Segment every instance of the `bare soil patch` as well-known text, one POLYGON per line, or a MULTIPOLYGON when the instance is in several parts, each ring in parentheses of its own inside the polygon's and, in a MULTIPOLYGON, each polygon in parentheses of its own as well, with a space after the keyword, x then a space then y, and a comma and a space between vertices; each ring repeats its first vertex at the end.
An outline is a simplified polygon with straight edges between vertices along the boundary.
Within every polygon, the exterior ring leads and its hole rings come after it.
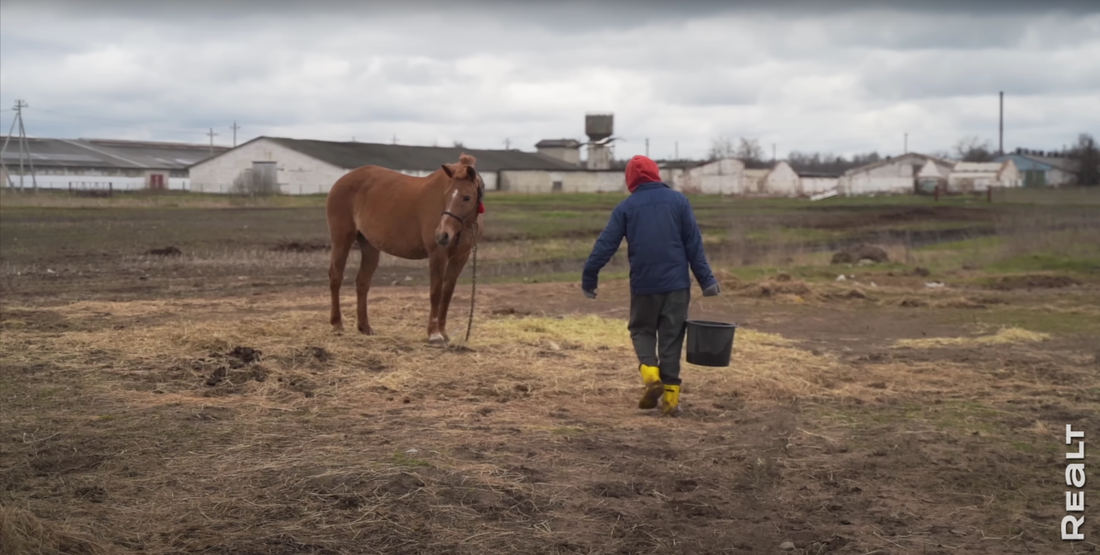
MULTIPOLYGON (((1062 446, 1048 436, 1066 421, 1096 427, 1095 348, 1042 335, 978 333, 925 316, 907 319, 858 297, 818 305, 777 302, 776 296, 737 296, 735 315, 722 303, 708 303, 706 311, 749 323, 738 334, 731 368, 685 367, 685 416, 670 420, 633 407, 639 387, 624 322, 624 284, 602 284, 600 301, 587 301, 573 284, 485 287, 471 344, 434 350, 420 338, 427 294, 419 288, 388 289, 371 308, 380 336, 334 335, 328 332, 322 288, 235 299, 107 302, 89 301, 50 307, 4 304, 5 322, 73 321, 77 327, 5 326, 1 363, 5 369, 40 368, 35 373, 4 374, 2 388, 10 396, 2 447, 3 502, 50 526, 90 532, 109 553, 361 553, 363 544, 385 553, 492 553, 776 552, 788 541, 794 553, 854 553, 961 549, 971 553, 1043 553, 1061 545, 1048 531, 1059 516, 1050 506, 1044 462, 1062 446), (116 330, 112 318, 159 314, 141 325, 116 330)), ((777 275, 772 284, 797 282, 777 275)))
POLYGON ((1023 289, 1054 289, 1081 285, 1080 281, 1069 276, 1059 275, 1032 274, 1034 275, 1024 275, 1004 276, 994 279, 988 286, 991 290, 1008 291, 1023 289))

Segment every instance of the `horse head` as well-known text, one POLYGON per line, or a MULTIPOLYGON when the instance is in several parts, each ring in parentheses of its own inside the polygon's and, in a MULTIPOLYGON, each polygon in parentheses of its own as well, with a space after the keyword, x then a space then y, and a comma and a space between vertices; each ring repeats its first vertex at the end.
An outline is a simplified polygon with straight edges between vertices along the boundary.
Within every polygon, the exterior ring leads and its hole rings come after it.
POLYGON ((447 247, 469 222, 476 220, 484 193, 484 183, 474 167, 477 159, 463 152, 457 164, 443 164, 441 168, 451 181, 444 193, 444 207, 439 224, 436 229, 435 236, 437 244, 442 247, 447 247))

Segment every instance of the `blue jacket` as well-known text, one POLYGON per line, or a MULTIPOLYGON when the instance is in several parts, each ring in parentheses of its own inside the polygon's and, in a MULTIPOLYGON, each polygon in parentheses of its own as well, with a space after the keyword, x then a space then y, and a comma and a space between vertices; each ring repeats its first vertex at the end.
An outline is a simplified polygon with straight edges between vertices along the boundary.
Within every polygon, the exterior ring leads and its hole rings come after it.
POLYGON ((635 295, 661 294, 689 288, 691 284, 689 269, 703 289, 716 282, 705 256, 700 232, 688 199, 681 193, 660 182, 641 183, 631 195, 615 208, 606 227, 599 236, 583 269, 582 286, 585 290, 596 290, 598 281, 598 273, 607 264, 618 249, 624 236, 627 241, 631 292, 635 295))

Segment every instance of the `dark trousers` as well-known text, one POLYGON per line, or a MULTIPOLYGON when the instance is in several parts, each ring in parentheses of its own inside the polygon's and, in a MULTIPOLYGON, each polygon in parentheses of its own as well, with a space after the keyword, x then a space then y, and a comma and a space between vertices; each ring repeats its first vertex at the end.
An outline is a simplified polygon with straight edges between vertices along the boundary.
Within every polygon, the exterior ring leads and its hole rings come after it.
POLYGON ((686 323, 690 301, 690 288, 667 293, 648 295, 632 295, 628 327, 635 350, 640 363, 649 366, 659 367, 661 381, 667 385, 680 385, 680 363, 683 344, 686 332, 686 323))

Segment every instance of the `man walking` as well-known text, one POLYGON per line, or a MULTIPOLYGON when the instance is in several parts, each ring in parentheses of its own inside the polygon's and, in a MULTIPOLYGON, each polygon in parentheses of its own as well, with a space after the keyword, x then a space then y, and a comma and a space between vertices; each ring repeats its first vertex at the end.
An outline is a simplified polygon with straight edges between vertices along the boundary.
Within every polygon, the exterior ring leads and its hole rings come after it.
POLYGON ((706 260, 700 231, 687 198, 661 181, 657 164, 647 157, 638 155, 629 161, 625 171, 626 183, 631 195, 615 208, 606 227, 600 235, 583 269, 582 290, 589 299, 596 298, 598 274, 617 251, 624 237, 627 241, 630 276, 631 300, 628 329, 638 358, 644 391, 638 406, 642 409, 656 408, 660 400, 665 415, 679 415, 680 363, 690 299, 691 271, 707 297, 719 294, 720 288, 706 260))

